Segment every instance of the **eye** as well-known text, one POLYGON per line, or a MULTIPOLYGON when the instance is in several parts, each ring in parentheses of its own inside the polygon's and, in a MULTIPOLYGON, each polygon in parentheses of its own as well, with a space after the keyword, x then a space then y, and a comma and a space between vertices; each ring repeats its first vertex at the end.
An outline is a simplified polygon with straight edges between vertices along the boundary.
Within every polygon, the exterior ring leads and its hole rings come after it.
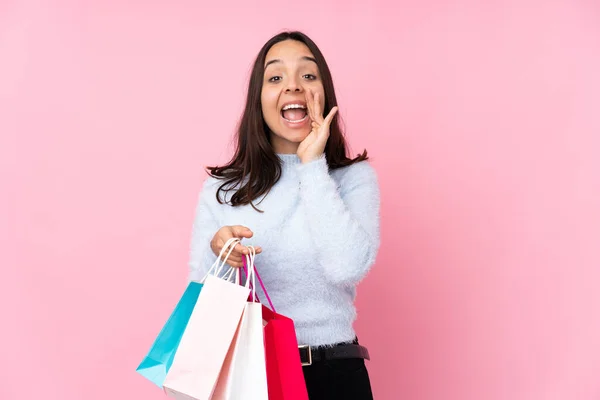
POLYGON ((279 76, 274 76, 268 79, 269 82, 276 82, 281 80, 281 77, 279 76))
POLYGON ((303 78, 310 80, 315 80, 318 78, 315 75, 311 74, 307 74, 303 75, 303 78))

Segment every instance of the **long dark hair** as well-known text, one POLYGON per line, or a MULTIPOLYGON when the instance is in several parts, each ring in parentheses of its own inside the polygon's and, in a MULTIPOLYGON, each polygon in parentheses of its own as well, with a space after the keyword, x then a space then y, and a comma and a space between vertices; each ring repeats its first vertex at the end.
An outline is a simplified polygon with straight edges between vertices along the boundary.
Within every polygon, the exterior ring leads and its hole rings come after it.
MULTIPOLYGON (((279 33, 266 42, 258 54, 253 66, 249 82, 245 109, 237 130, 237 141, 235 153, 230 162, 223 166, 207 167, 208 172, 211 176, 224 181, 215 195, 220 204, 226 201, 226 196, 220 197, 221 192, 235 191, 228 202, 233 206, 250 204, 255 208, 253 201, 269 191, 281 177, 282 168, 281 161, 272 147, 270 141, 269 129, 262 115, 261 100, 265 59, 268 52, 273 45, 286 40, 294 40, 305 44, 311 52, 316 60, 323 84, 325 101, 323 115, 327 115, 332 108, 337 105, 333 82, 330 71, 322 53, 314 42, 306 35, 297 31, 279 33)), ((325 148, 325 154, 329 169, 332 170, 350 165, 368 159, 366 150, 352 159, 347 156, 348 151, 343 132, 340 126, 341 121, 338 112, 333 119, 330 126, 330 136, 325 148)))

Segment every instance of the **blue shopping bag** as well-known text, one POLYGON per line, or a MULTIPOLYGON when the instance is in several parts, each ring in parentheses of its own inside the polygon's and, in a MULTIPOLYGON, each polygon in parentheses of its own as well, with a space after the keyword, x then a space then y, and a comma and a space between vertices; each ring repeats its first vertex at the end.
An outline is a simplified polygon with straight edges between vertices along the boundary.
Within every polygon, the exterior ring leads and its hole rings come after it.
POLYGON ((195 306, 202 288, 204 284, 192 281, 188 285, 185 291, 171 315, 157 337, 149 351, 136 370, 140 374, 161 388, 168 372, 171 366, 182 337, 195 306))

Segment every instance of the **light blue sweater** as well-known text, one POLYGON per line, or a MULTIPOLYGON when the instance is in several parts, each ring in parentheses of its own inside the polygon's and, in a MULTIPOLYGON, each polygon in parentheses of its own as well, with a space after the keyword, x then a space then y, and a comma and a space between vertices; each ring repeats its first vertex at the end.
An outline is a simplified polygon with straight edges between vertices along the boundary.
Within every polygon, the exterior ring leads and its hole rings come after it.
MULTIPOLYGON (((379 227, 380 194, 376 173, 367 161, 329 172, 325 156, 303 165, 296 155, 280 154, 283 164, 281 178, 269 193, 253 202, 265 213, 256 212, 250 205, 234 207, 216 202, 215 193, 222 181, 209 177, 205 182, 199 197, 192 234, 190 258, 190 280, 200 280, 216 258, 210 248, 210 241, 219 228, 226 225, 244 225, 254 232, 252 239, 245 239, 241 244, 260 246, 264 251, 256 257, 256 266, 277 312, 294 319, 299 344, 319 346, 352 341, 355 337, 353 323, 357 316, 354 302, 357 284, 366 274, 375 261, 380 242, 379 227)), ((258 290, 259 298, 266 304, 264 294, 258 290)))

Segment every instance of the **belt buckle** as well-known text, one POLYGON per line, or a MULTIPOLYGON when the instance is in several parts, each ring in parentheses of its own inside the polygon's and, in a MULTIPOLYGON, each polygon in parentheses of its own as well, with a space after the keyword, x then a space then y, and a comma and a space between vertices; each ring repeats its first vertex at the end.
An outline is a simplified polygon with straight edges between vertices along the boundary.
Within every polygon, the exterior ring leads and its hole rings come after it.
POLYGON ((301 365, 304 366, 308 366, 312 365, 312 350, 310 345, 301 345, 297 347, 300 349, 307 349, 308 355, 308 362, 301 362, 301 365))

